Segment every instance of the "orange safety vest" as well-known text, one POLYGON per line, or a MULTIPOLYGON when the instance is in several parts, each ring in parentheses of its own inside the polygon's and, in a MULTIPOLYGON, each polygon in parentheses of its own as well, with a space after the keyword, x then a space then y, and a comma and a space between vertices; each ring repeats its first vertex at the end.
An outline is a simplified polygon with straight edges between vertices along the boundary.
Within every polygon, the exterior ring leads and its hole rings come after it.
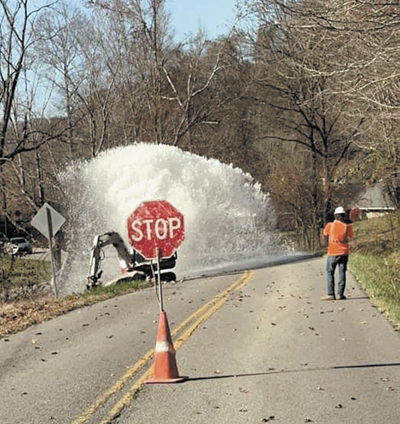
POLYGON ((329 223, 325 226, 324 231, 324 235, 329 237, 328 251, 328 255, 330 256, 349 255, 349 249, 348 238, 353 237, 353 229, 351 225, 348 225, 340 221, 336 220, 332 223, 329 223))

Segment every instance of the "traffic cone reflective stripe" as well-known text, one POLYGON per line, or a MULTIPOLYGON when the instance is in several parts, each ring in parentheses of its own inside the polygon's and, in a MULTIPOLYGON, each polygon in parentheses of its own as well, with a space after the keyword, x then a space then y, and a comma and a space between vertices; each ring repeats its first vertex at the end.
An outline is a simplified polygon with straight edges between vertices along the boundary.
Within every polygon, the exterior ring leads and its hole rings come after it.
POLYGON ((173 346, 168 342, 158 342, 157 340, 156 345, 156 352, 169 352, 175 354, 175 350, 173 346))
POLYGON ((160 316, 157 337, 153 377, 150 379, 144 382, 148 384, 161 383, 171 383, 184 381, 188 377, 180 377, 178 371, 175 356, 175 350, 173 346, 166 314, 164 311, 160 311, 160 316))

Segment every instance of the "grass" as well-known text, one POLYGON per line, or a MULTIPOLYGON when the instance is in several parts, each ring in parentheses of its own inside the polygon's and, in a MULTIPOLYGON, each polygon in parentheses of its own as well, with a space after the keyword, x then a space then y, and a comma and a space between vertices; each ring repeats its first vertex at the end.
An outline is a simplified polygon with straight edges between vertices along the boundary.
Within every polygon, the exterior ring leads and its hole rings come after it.
POLYGON ((2 290, 34 285, 42 283, 51 279, 51 267, 50 262, 15 257, 4 255, 0 257, 0 283, 2 290))
POLYGON ((350 269, 354 274, 370 298, 373 303, 392 322, 395 329, 400 330, 400 255, 399 251, 400 241, 400 215, 396 213, 386 215, 386 216, 358 222, 354 225, 355 235, 350 256, 350 269))

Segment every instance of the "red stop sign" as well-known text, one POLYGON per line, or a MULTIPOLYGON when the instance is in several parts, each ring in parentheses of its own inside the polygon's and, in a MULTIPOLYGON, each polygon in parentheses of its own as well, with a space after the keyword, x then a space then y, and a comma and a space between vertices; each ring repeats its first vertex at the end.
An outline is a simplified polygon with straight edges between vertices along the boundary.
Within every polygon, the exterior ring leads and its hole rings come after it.
POLYGON ((128 228, 128 235, 129 241, 133 248, 142 255, 145 259, 155 259, 158 255, 158 249, 161 249, 162 258, 167 258, 173 255, 185 238, 184 221, 183 215, 174 207, 168 202, 164 200, 150 201, 142 202, 134 212, 129 217, 127 222, 128 228))

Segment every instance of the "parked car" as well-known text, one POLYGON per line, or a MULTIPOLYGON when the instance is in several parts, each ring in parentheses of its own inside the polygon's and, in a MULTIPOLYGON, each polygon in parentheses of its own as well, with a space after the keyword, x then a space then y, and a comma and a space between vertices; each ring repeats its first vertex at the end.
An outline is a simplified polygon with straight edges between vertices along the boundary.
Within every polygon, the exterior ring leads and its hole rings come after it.
POLYGON ((24 238, 22 237, 15 237, 10 239, 8 243, 6 243, 6 245, 5 249, 7 253, 14 255, 31 254, 33 251, 31 244, 24 238))

